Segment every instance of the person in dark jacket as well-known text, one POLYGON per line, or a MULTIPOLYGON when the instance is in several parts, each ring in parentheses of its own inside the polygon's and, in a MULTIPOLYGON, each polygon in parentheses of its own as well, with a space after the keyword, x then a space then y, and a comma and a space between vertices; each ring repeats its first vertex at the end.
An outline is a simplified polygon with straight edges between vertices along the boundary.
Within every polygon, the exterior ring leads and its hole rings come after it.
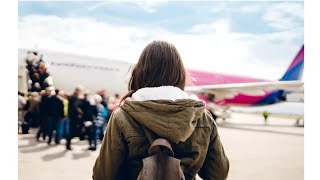
POLYGON ((89 131, 84 125, 85 122, 88 121, 93 121, 93 116, 94 116, 93 112, 93 108, 90 102, 89 95, 89 93, 87 92, 84 93, 84 97, 81 101, 80 108, 83 113, 82 117, 78 123, 79 125, 78 124, 80 131, 80 140, 84 140, 86 135, 90 136, 89 135, 89 131))
MULTIPOLYGON (((47 124, 47 133, 49 138, 47 143, 50 145, 52 138, 53 131, 55 130, 59 122, 63 117, 64 112, 63 111, 64 106, 63 105, 63 100, 58 95, 59 91, 60 90, 56 89, 54 94, 49 97, 49 108, 47 124)), ((55 141, 56 145, 60 143, 60 139, 59 138, 58 140, 56 135, 55 141)), ((56 134, 57 136, 57 133, 56 134)))
POLYGON ((72 138, 79 134, 79 122, 81 119, 83 115, 83 113, 80 107, 81 105, 81 101, 80 97, 83 88, 80 86, 76 88, 73 94, 68 100, 69 101, 68 106, 68 114, 70 121, 70 132, 68 137, 67 138, 66 149, 68 150, 72 150, 71 146, 71 142, 72 138))
POLYGON ((48 132, 48 114, 50 110, 49 111, 50 105, 49 106, 50 102, 49 97, 51 95, 51 91, 53 91, 53 87, 47 87, 45 91, 45 93, 43 93, 41 97, 39 106, 40 114, 40 126, 37 133, 36 139, 39 140, 41 134, 44 141, 46 137, 48 132))
POLYGON ((39 75, 39 82, 41 89, 46 89, 48 87, 52 86, 53 84, 52 78, 48 72, 47 73, 47 68, 45 64, 43 63, 41 64, 40 64, 38 69, 39 75))
POLYGON ((110 180, 123 179, 130 180, 137 179, 143 164, 142 159, 148 157, 148 151, 150 144, 143 127, 147 129, 157 137, 166 139, 171 145, 174 153, 174 157, 180 160, 180 165, 186 180, 194 180, 197 174, 203 179, 210 180, 223 180, 227 178, 229 170, 229 162, 220 139, 216 124, 212 116, 205 108, 205 103, 194 96, 190 96, 183 91, 186 83, 186 72, 179 54, 175 47, 171 44, 163 41, 153 41, 144 49, 139 59, 138 63, 134 66, 128 87, 128 94, 123 98, 122 105, 112 114, 107 126, 104 139, 101 146, 100 153, 95 163, 92 176, 94 180, 110 180))
POLYGON ((34 73, 33 75, 31 87, 31 91, 34 92, 40 92, 42 90, 40 84, 40 78, 38 73, 34 73))
POLYGON ((102 98, 102 102, 101 103, 104 107, 108 109, 108 99, 106 97, 106 93, 105 89, 102 89, 98 91, 98 96, 99 94, 102 98))

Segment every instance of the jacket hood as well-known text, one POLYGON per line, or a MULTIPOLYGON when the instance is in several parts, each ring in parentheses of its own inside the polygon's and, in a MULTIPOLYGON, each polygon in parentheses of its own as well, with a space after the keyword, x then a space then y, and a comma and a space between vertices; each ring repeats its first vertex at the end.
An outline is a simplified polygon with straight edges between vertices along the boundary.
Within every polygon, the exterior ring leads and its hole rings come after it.
POLYGON ((192 134, 197 124, 197 120, 201 117, 203 113, 205 108, 205 103, 202 101, 193 99, 187 97, 185 92, 184 92, 178 88, 170 87, 168 92, 168 87, 160 87, 158 88, 149 88, 147 91, 146 88, 140 89, 144 91, 143 92, 139 90, 132 96, 134 100, 130 101, 125 101, 121 108, 123 110, 131 117, 139 123, 152 131, 160 137, 165 138, 174 143, 185 142, 192 134), (152 94, 156 94, 156 97, 162 97, 162 99, 152 98, 152 94), (135 100, 134 97, 140 97, 139 101, 135 100), (179 99, 182 94, 184 99, 179 99), (149 97, 147 98, 140 98, 142 97, 149 97), (163 94, 164 91, 167 95, 163 94), (179 96, 173 96, 174 94, 179 96))

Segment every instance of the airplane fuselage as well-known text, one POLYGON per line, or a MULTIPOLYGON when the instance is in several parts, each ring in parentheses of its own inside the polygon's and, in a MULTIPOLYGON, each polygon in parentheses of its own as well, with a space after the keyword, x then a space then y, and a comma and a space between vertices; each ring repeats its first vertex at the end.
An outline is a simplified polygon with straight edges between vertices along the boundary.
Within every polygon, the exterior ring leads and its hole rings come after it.
MULTIPOLYGON (((48 71, 53 78, 54 84, 55 87, 68 93, 72 93, 77 85, 81 85, 91 92, 95 92, 102 88, 106 89, 107 95, 112 95, 116 93, 122 95, 126 94, 130 73, 129 69, 134 64, 107 59, 56 52, 42 50, 40 54, 43 54, 44 60, 48 66, 48 71)), ((261 82, 265 82, 266 80, 240 76, 215 73, 188 69, 188 81, 187 86, 197 86, 223 84, 240 83, 261 82)), ((241 106, 260 105, 273 104, 284 100, 284 92, 280 90, 266 92, 262 95, 251 96, 253 95, 240 94, 228 99, 216 100, 216 103, 220 105, 237 105, 241 106)), ((24 49, 19 49, 19 66, 25 66, 25 58, 28 51, 24 49)), ((206 100, 204 96, 202 99, 206 100)))

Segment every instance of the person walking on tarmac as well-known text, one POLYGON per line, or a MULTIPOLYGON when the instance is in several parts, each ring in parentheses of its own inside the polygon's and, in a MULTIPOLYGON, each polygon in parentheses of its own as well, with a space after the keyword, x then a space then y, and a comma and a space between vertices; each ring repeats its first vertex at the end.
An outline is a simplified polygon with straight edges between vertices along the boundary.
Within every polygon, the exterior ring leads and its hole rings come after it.
POLYGON ((70 122, 70 132, 68 137, 67 138, 66 149, 68 150, 72 150, 71 146, 71 142, 72 138, 79 134, 79 121, 81 120, 83 113, 80 107, 81 105, 81 101, 80 97, 82 93, 83 89, 81 86, 78 86, 75 90, 72 96, 70 96, 68 106, 68 114, 70 122))
POLYGON ((38 93, 36 92, 31 92, 28 98, 26 108, 26 113, 24 117, 24 122, 25 120, 29 127, 37 127, 39 124, 39 104, 38 93))
POLYGON ((52 91, 54 90, 52 86, 51 87, 47 87, 45 91, 42 95, 40 101, 39 107, 40 113, 40 126, 37 133, 36 138, 38 142, 40 137, 41 136, 41 134, 44 141, 48 133, 48 114, 50 110, 50 98, 49 100, 52 91))
POLYGON ((95 117, 90 128, 89 139, 89 150, 95 151, 96 150, 98 141, 102 133, 103 135, 104 131, 104 126, 107 119, 108 113, 107 109, 101 104, 102 100, 102 98, 100 95, 96 94, 93 98, 94 98, 95 104, 93 107, 93 113, 95 117))
MULTIPOLYGON (((53 131, 57 129, 56 128, 59 122, 62 118, 64 113, 63 110, 63 102, 62 98, 57 94, 59 94, 59 90, 57 88, 52 94, 49 99, 49 110, 47 122, 47 130, 48 138, 49 138, 47 143, 50 145, 52 139, 53 131)), ((55 143, 58 144, 60 143, 56 135, 55 139, 55 143)), ((57 133, 56 134, 57 136, 57 133)))
POLYGON ((197 173, 203 179, 216 179, 221 180, 227 178, 229 170, 229 162, 220 139, 216 124, 210 113, 205 108, 205 103, 196 97, 190 96, 183 91, 186 83, 186 72, 179 54, 176 48, 172 44, 162 41, 154 41, 145 47, 141 55, 137 64, 133 67, 131 77, 128 86, 128 93, 123 99, 121 106, 111 115, 101 147, 99 155, 95 163, 92 176, 94 180, 113 179, 137 179, 143 164, 142 159, 149 157, 148 152, 151 142, 149 137, 153 134, 154 137, 160 137, 166 139, 173 149, 174 157, 181 161, 180 165, 186 180, 195 179, 197 173))
POLYGON ((90 136, 89 135, 88 129, 85 126, 85 122, 89 121, 93 121, 93 108, 90 101, 89 97, 89 93, 87 90, 84 94, 84 98, 82 99, 80 104, 79 106, 82 112, 83 112, 82 117, 78 123, 79 125, 80 133, 79 138, 80 136, 80 140, 84 140, 86 135, 90 136))
POLYGON ((67 98, 67 94, 62 91, 59 91, 59 98, 62 100, 63 104, 63 115, 61 119, 58 122, 56 133, 55 140, 59 144, 61 139, 69 137, 69 126, 68 109, 68 103, 69 103, 67 98))

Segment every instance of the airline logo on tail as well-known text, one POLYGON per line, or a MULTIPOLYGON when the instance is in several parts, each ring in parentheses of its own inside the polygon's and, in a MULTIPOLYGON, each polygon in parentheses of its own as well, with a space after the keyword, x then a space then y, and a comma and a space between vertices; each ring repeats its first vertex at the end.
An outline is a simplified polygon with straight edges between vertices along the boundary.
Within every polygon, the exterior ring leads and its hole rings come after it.
POLYGON ((304 44, 296 56, 293 61, 288 68, 286 72, 280 80, 281 81, 285 81, 300 80, 303 72, 304 64, 304 44))
MULTIPOLYGON (((283 76, 279 81, 294 81, 301 80, 302 72, 303 74, 304 62, 304 44, 292 62, 283 76)), ((267 95, 259 101, 253 104, 254 105, 272 104, 278 101, 282 101, 286 100, 286 94, 290 92, 288 92, 283 90, 276 90, 267 95)))

